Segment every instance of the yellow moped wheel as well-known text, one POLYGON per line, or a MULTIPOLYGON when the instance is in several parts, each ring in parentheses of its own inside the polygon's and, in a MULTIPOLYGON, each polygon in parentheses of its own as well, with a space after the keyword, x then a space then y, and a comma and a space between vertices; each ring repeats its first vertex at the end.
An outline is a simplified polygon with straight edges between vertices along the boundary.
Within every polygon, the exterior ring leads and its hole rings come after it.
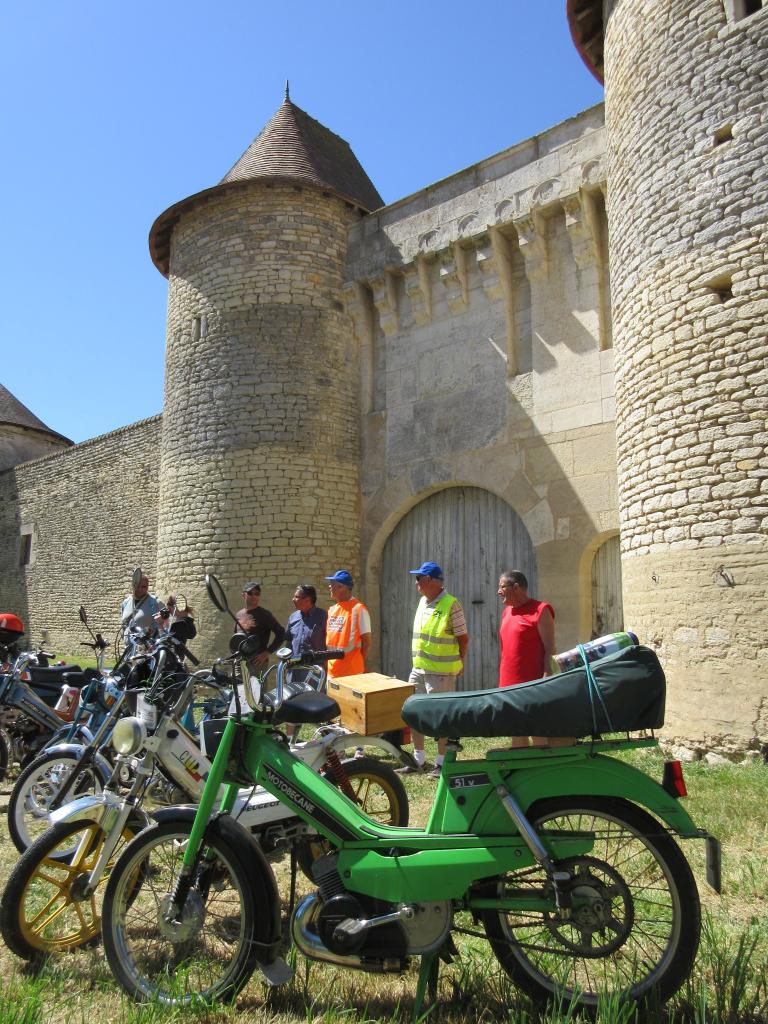
POLYGON ((22 855, 10 875, 0 902, 0 929, 9 948, 20 957, 33 961, 50 954, 75 949, 99 940, 101 929, 101 904, 109 872, 123 848, 141 829, 143 821, 129 821, 124 827, 117 845, 93 892, 86 892, 86 882, 100 856, 105 836, 99 825, 92 821, 79 820, 59 823, 46 830, 22 855))

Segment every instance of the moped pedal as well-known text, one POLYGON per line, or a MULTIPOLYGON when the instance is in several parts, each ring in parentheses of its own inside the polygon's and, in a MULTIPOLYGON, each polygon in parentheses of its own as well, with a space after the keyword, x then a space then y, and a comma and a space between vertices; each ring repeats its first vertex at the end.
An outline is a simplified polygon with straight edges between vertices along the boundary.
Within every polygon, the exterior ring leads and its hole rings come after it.
POLYGON ((293 975, 293 970, 281 957, 277 957, 271 964, 258 964, 259 968, 262 974, 269 985, 276 987, 286 983, 292 979, 293 975))

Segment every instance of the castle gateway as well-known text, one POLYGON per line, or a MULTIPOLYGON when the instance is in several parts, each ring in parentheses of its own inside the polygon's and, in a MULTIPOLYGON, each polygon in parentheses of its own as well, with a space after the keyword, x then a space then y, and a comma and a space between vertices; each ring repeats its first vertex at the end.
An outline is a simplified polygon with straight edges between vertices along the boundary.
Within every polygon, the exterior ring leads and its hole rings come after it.
POLYGON ((26 618, 29 635, 73 652, 80 637, 76 606, 82 601, 102 628, 114 628, 133 565, 142 564, 158 592, 181 591, 198 610, 198 652, 209 658, 223 650, 228 624, 207 604, 202 573, 216 572, 234 602, 244 580, 257 575, 277 617, 287 618, 293 588, 344 566, 354 572, 374 619, 374 666, 402 674, 407 666, 412 594, 406 571, 424 558, 439 558, 470 619, 473 653, 463 684, 470 688, 495 684, 498 571, 522 566, 555 607, 559 649, 624 623, 657 649, 669 677, 666 736, 722 750, 765 749, 768 739, 767 601, 768 553, 766 168, 768 161, 765 94, 767 9, 737 0, 568 0, 574 42, 606 89, 604 104, 386 207, 348 145, 287 98, 221 183, 176 204, 158 218, 149 236, 152 259, 169 281, 165 401, 162 415, 71 447, 4 392, 1 399, 0 605, 26 618))

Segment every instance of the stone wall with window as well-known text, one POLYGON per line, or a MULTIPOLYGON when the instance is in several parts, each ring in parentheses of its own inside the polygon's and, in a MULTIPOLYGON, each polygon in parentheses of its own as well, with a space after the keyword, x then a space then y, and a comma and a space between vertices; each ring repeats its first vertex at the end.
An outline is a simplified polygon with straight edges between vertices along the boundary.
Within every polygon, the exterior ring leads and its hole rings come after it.
POLYGON ((667 673, 671 696, 666 732, 722 749, 768 746, 768 660, 766 646, 768 555, 768 336, 768 249, 766 231, 768 188, 768 125, 766 97, 768 9, 738 0, 660 0, 654 3, 615 0, 605 33, 606 133, 608 144, 608 211, 615 339, 618 461, 625 615, 658 651, 667 673))
POLYGON ((0 610, 18 613, 27 624, 26 638, 57 652, 85 656, 90 653, 78 644, 87 637, 77 615, 80 603, 86 607, 92 627, 112 639, 118 627, 120 603, 130 588, 132 568, 140 564, 154 581, 157 541, 159 448, 161 419, 159 415, 0 473, 0 610))

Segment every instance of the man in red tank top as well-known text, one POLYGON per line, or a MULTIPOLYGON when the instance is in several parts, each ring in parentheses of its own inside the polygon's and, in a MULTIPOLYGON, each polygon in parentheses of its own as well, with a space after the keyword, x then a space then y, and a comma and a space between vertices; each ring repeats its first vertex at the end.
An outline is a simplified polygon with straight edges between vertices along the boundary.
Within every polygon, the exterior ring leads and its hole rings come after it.
MULTIPOLYGON (((504 602, 500 632, 501 657, 500 661, 499 686, 504 687, 537 679, 552 674, 551 659, 555 651, 554 611, 551 605, 528 596, 528 580, 521 571, 511 570, 502 574, 499 580, 498 594, 504 602)), ((570 744, 570 738, 557 738, 531 737, 533 744, 555 745, 570 744)), ((529 736, 516 736, 511 738, 511 747, 524 747, 529 745, 529 736)))
POLYGON ((554 622, 554 611, 551 605, 528 596, 528 580, 521 571, 512 570, 500 576, 498 593, 504 602, 500 632, 501 658, 500 663, 499 686, 504 687, 537 679, 551 674, 551 658, 555 651, 554 622))

